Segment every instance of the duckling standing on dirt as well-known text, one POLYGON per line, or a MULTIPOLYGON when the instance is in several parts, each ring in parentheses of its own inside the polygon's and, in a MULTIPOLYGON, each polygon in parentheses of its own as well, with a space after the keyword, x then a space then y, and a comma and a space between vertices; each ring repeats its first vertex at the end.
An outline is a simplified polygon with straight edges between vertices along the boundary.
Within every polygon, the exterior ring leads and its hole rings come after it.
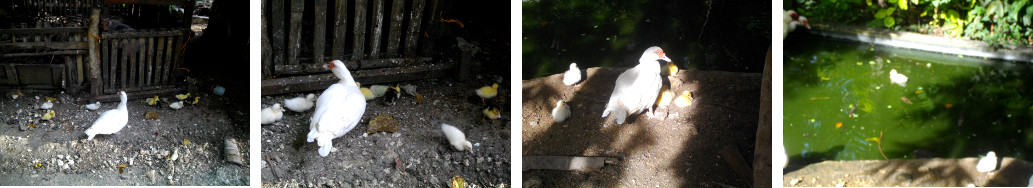
POLYGON ((993 151, 989 151, 987 155, 979 160, 976 167, 979 172, 983 172, 984 173, 992 171, 997 168, 997 157, 993 151))
POLYGON ((576 63, 571 63, 569 66, 569 70, 566 71, 563 75, 563 83, 568 86, 573 85, 577 83, 581 80, 581 72, 576 63))
POLYGON ((149 98, 144 101, 147 104, 153 106, 157 103, 158 100, 159 102, 159 98, 156 94, 153 98, 149 98))
POLYGON ((361 93, 364 96, 365 100, 371 100, 375 98, 376 96, 369 88, 361 87, 361 83, 357 82, 354 84, 358 86, 361 93))
POLYGON ((50 120, 56 115, 55 111, 51 110, 47 110, 47 114, 46 112, 41 118, 41 120, 50 120))
POLYGON ((85 108, 89 110, 96 110, 100 108, 101 106, 100 102, 98 101, 93 104, 89 104, 85 105, 85 108))
POLYGON ((286 108, 296 112, 302 112, 306 111, 310 109, 314 106, 315 96, 315 95, 311 93, 304 97, 299 97, 288 99, 287 98, 284 102, 286 108))
POLYGON ((176 98, 180 100, 186 100, 191 94, 189 93, 185 93, 187 94, 181 94, 175 95, 176 98))
POLYGON ((261 110, 261 124, 268 124, 273 123, 278 120, 282 118, 283 112, 285 110, 281 107, 279 103, 275 103, 274 105, 270 107, 264 108, 261 110))
POLYGON ((489 87, 490 86, 485 86, 475 90, 475 93, 484 100, 492 98, 496 96, 497 94, 497 90, 499 86, 497 83, 492 83, 494 84, 489 87))
POLYGON ((52 108, 54 104, 53 103, 52 104, 50 100, 46 100, 43 104, 40 105, 40 109, 50 109, 52 108))
MULTIPOLYGON (((490 120, 494 121, 496 119, 500 118, 501 116, 500 110, 496 108, 492 107, 490 107, 483 109, 482 112, 483 115, 490 120)), ((484 119, 482 117, 482 124, 484 119)))
POLYGON ((555 122, 562 122, 564 121, 570 116, 571 112, 568 106, 561 100, 557 100, 556 106, 552 111, 552 116, 555 122))
POLYGON ((464 133, 457 128, 453 126, 446 124, 442 124, 442 129, 447 139, 453 147, 455 149, 459 151, 469 151, 471 154, 474 153, 472 143, 466 140, 464 133))
POLYGON ((184 106, 184 102, 182 101, 176 101, 178 102, 173 102, 169 104, 169 107, 173 109, 177 109, 177 110, 183 107, 184 106))
POLYGON ((691 95, 691 92, 687 91, 683 91, 682 95, 679 95, 674 101, 675 105, 683 108, 688 106, 692 104, 692 101, 693 99, 691 95))
POLYGON ((397 84, 395 85, 387 88, 384 95, 383 103, 386 105, 391 105, 395 104, 395 101, 401 97, 401 92, 400 88, 397 84))

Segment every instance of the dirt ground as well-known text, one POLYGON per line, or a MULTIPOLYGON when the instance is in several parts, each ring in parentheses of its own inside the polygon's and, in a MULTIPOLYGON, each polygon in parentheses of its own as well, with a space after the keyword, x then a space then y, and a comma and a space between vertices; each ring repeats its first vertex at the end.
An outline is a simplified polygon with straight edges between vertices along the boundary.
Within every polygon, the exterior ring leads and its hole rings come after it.
POLYGON ((1033 173, 1033 163, 1012 158, 999 158, 997 170, 987 173, 983 173, 976 170, 977 158, 946 159, 935 158, 933 159, 923 159, 907 160, 903 159, 852 161, 828 161, 812 164, 801 165, 792 163, 784 170, 783 186, 788 187, 888 187, 963 187, 967 186, 990 187, 1024 187, 1030 184, 1030 178, 1033 173))
POLYGON ((587 76, 578 88, 561 84, 562 74, 523 81, 523 120, 522 124, 523 156, 590 156, 614 157, 620 160, 595 171, 528 170, 523 173, 523 186, 540 187, 748 187, 753 183, 751 172, 737 172, 733 169, 745 165, 748 170, 752 163, 735 165, 726 161, 720 151, 727 146, 738 152, 745 161, 752 161, 758 120, 761 77, 760 73, 739 73, 716 71, 683 70, 671 81, 675 92, 691 91, 694 98, 693 104, 684 108, 673 106, 658 109, 659 116, 651 119, 644 114, 631 115, 625 124, 615 126, 612 117, 600 118, 617 77, 626 68, 590 68, 585 71, 587 76), (572 112, 571 118, 561 123, 554 123, 550 114, 556 99, 565 99, 572 112))
MULTIPOLYGON (((88 101, 88 94, 67 94, 22 89, 26 95, 13 100, 8 94, 0 99, 0 174, 0 185, 54 185, 77 186, 100 185, 112 186, 131 185, 249 185, 249 153, 248 114, 240 108, 231 108, 232 103, 225 97, 200 93, 200 102, 196 105, 188 105, 178 110, 163 106, 149 106, 140 99, 129 99, 127 106, 130 115, 128 125, 117 134, 96 136, 93 140, 87 142, 84 132, 98 118, 100 113, 118 107, 118 102, 102 103, 101 109, 92 112, 81 107, 88 101), (243 166, 227 162, 224 157, 224 138, 234 138, 245 162, 243 166), (53 121, 38 120, 45 111, 37 108, 45 101, 44 97, 57 97, 53 110, 57 113, 53 121), (144 120, 147 111, 154 111, 161 115, 159 119, 144 120), (178 158, 174 162, 168 158, 178 151, 178 158), (128 164, 120 173, 117 165, 128 164)), ((176 100, 172 95, 159 97, 176 100)), ((10 90, 2 90, 5 95, 10 90)))
MULTIPOLYGON (((412 84, 425 99, 423 103, 415 104, 415 98, 404 94, 394 105, 384 105, 380 98, 369 100, 361 122, 346 135, 332 140, 335 150, 325 157, 318 156, 316 143, 305 142, 313 109, 300 113, 287 110, 280 121, 262 126, 262 187, 306 187, 319 186, 342 187, 448 187, 454 175, 462 177, 470 187, 510 187, 510 112, 510 92, 508 77, 498 76, 478 76, 465 82, 450 78, 432 79, 397 83, 401 85, 412 84), (473 90, 500 80, 499 95, 487 102, 502 107, 502 118, 492 121, 481 121, 483 105, 473 90), (474 145, 474 153, 453 150, 441 130, 441 123, 453 125, 462 130, 474 145), (398 120, 401 129, 394 133, 377 133, 365 135, 370 119, 381 114, 388 114, 398 120)), ((261 97, 262 107, 267 107, 304 94, 313 93, 319 94, 323 91, 312 91, 261 97)))

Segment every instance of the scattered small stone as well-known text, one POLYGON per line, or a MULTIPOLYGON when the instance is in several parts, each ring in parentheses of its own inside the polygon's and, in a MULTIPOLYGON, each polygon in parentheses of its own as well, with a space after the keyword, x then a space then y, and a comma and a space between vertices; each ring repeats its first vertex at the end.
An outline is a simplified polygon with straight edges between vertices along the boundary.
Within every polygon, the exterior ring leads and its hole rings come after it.
POLYGON ((152 185, 156 183, 156 170, 149 170, 146 174, 148 177, 152 185))
POLYGON ((799 182, 803 181, 799 178, 795 179, 794 179, 790 181, 790 186, 796 186, 799 182))

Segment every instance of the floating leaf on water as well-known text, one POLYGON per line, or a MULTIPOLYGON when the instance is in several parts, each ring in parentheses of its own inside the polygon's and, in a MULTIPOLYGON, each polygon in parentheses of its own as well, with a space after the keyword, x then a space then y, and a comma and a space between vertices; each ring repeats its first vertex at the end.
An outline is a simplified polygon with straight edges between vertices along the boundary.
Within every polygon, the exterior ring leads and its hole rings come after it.
POLYGON ((915 93, 916 95, 924 93, 924 91, 922 90, 919 90, 915 91, 915 93))
POLYGON ((145 114, 145 119, 159 119, 161 117, 158 113, 154 111, 150 111, 145 114))
POLYGON ((953 107, 953 104, 945 104, 945 108, 949 108, 948 109, 953 107))
POLYGON ((811 97, 810 100, 828 100, 831 98, 829 97, 811 97))
POLYGON ((399 130, 400 128, 397 121, 392 116, 385 114, 380 114, 373 119, 369 123, 368 128, 366 133, 371 134, 379 132, 394 132, 399 130))
POLYGON ((191 142, 187 139, 183 139, 183 145, 189 145, 190 143, 191 142))
POLYGON ((459 176, 455 176, 452 178, 452 182, 451 184, 452 188, 465 188, 465 180, 459 176))
POLYGON ((129 166, 127 163, 123 163, 115 167, 119 168, 118 169, 120 174, 124 173, 123 172, 123 169, 129 166))
POLYGON ((843 124, 842 122, 837 122, 835 126, 836 126, 837 129, 841 128, 843 124))
POLYGON ((880 142, 880 139, 877 137, 869 137, 871 138, 866 138, 865 141, 869 141, 880 142))

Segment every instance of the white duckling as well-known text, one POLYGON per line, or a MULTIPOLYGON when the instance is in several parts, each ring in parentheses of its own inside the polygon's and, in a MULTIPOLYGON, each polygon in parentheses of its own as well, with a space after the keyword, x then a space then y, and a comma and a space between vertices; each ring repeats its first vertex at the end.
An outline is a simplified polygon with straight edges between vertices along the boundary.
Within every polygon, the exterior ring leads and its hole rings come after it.
POLYGON ((890 72, 890 76, 891 82, 899 85, 903 87, 904 86, 906 86, 906 82, 908 81, 908 77, 902 74, 900 74, 894 69, 893 68, 890 72))
POLYGON ((571 63, 569 66, 569 70, 566 71, 563 75, 563 82, 564 84, 569 86, 578 83, 581 79, 581 72, 576 63, 571 63))
POLYGON ((174 102, 169 104, 169 107, 173 109, 177 109, 177 110, 183 107, 184 106, 184 102, 182 101, 177 101, 179 102, 174 102))
POLYGON ((562 122, 566 120, 570 115, 571 113, 569 108, 562 100, 558 100, 556 104, 556 106, 552 111, 552 116, 555 122, 562 122))
POLYGON ((100 108, 101 106, 100 102, 98 101, 92 104, 89 104, 85 105, 85 108, 89 110, 96 110, 100 108))
POLYGON ((127 94, 123 91, 119 91, 120 99, 121 100, 117 108, 103 112, 90 128, 85 131, 88 137, 88 140, 92 140, 93 137, 98 134, 112 134, 118 132, 127 125, 129 117, 127 107, 127 94))
POLYGON ((790 32, 794 31, 797 27, 801 25, 807 28, 807 29, 811 29, 807 20, 804 16, 798 14, 793 10, 784 11, 783 23, 784 25, 783 39, 785 39, 790 32))
POLYGON ((310 120, 310 131, 307 136, 307 142, 317 141, 319 155, 325 157, 330 153, 333 147, 331 140, 344 135, 352 129, 359 123, 366 108, 366 99, 343 62, 338 60, 334 60, 324 67, 330 68, 333 74, 341 80, 327 88, 318 98, 315 112, 310 120))
POLYGON ((473 146, 470 142, 466 140, 464 133, 457 128, 453 126, 446 124, 442 124, 442 129, 447 139, 454 148, 459 151, 468 151, 473 154, 473 146))
POLYGON ((308 94, 307 96, 303 97, 295 97, 297 98, 286 99, 284 102, 285 107, 290 110, 297 112, 303 112, 308 110, 312 108, 314 104, 315 99, 316 99, 314 94, 308 94))
POLYGON ((996 152, 991 151, 986 154, 987 155, 979 160, 976 167, 979 172, 983 172, 984 173, 989 172, 995 169, 996 169, 997 157, 995 153, 996 152))
POLYGON ((660 47, 654 46, 649 48, 644 52, 639 60, 639 64, 632 68, 620 74, 616 81, 614 89, 601 117, 607 117, 612 111, 617 124, 622 124, 627 116, 648 109, 652 112, 652 106, 655 102, 662 84, 662 79, 660 75, 661 67, 658 60, 672 61, 665 54, 660 47))
POLYGON ((40 109, 50 109, 52 108, 54 104, 49 100, 45 100, 47 101, 45 102, 44 103, 40 105, 40 109))
POLYGON ((279 103, 275 103, 274 105, 270 107, 264 108, 261 110, 261 124, 268 124, 273 123, 278 120, 282 118, 284 109, 281 107, 279 103))
POLYGON ((773 153, 772 165, 783 164, 783 168, 785 168, 787 164, 788 160, 788 156, 786 152, 784 145, 783 147, 777 147, 773 148, 772 155, 773 153))

